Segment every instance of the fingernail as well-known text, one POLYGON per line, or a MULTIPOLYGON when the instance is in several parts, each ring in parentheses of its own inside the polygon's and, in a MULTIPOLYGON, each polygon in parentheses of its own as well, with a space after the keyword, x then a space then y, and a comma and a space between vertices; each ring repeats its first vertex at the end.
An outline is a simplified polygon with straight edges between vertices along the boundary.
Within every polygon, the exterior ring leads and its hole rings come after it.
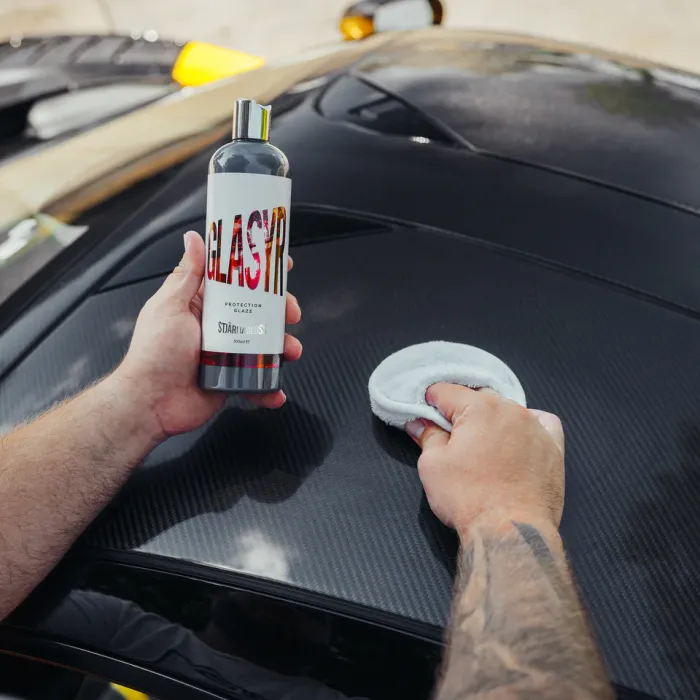
POLYGON ((406 432, 417 442, 419 442, 425 429, 425 425, 421 419, 416 419, 406 423, 404 427, 406 432))
POLYGON ((189 231, 183 235, 183 239, 184 249, 186 253, 189 246, 191 232, 189 231))
POLYGON ((549 431, 551 429, 561 429, 561 420, 554 414, 535 409, 528 409, 530 413, 534 414, 542 426, 549 431))

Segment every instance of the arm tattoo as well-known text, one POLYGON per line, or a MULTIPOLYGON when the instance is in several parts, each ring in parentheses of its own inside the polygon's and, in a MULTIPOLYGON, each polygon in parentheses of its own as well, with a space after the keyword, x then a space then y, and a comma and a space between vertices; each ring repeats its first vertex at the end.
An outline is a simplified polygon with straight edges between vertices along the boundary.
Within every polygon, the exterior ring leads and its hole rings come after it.
POLYGON ((470 532, 461 552, 461 569, 456 588, 449 644, 442 676, 436 696, 437 700, 595 700, 612 698, 612 693, 581 608, 562 552, 553 552, 540 532, 532 525, 514 522, 508 534, 496 534, 477 526, 470 532))

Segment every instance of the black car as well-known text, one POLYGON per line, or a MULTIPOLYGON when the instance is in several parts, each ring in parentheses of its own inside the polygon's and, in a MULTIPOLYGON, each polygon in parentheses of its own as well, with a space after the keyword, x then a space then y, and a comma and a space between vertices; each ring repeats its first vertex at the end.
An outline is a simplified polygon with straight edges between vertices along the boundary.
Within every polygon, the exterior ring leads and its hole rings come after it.
POLYGON ((33 248, 8 254, 1 276, 24 264, 0 307, 0 424, 4 432, 109 372, 124 354, 138 311, 182 256, 182 232, 204 227, 207 160, 229 136, 231 107, 238 96, 272 102, 272 141, 289 155, 293 180, 291 238, 296 265, 290 287, 302 302, 304 359, 284 372, 289 404, 277 412, 256 411, 236 399, 204 429, 166 441, 153 453, 55 571, 0 629, 0 690, 27 698, 104 697, 107 681, 161 698, 428 698, 433 685, 449 610, 457 540, 429 511, 416 471, 417 449, 407 437, 371 418, 366 387, 369 374, 386 355, 408 344, 436 339, 473 343, 502 357, 519 374, 533 406, 559 413, 567 431, 567 495, 562 532, 579 588, 619 698, 685 699, 700 696, 700 329, 700 80, 694 76, 584 49, 514 37, 434 29, 370 38, 190 91, 172 93, 116 119, 0 162, 0 226, 6 233, 28 219, 47 230, 33 248))

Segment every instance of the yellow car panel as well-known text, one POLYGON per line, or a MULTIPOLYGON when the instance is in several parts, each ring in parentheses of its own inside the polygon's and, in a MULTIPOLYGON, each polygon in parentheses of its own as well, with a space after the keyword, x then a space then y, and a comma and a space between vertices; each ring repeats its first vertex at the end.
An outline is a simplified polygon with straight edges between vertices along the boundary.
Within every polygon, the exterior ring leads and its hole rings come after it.
POLYGON ((112 689, 119 693, 125 700, 149 700, 149 696, 145 695, 145 694, 135 690, 113 683, 111 684, 112 689))
POLYGON ((187 42, 178 56, 172 70, 172 78, 182 86, 192 87, 201 85, 259 68, 265 63, 261 57, 201 42, 187 42))

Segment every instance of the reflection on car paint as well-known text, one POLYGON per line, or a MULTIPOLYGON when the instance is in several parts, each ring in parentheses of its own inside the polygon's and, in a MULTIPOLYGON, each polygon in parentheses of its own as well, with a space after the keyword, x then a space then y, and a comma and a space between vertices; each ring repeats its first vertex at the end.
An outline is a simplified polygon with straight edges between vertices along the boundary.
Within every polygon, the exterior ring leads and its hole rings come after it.
MULTIPOLYGON (((13 616, 10 624, 56 639, 121 658, 211 691, 249 700, 341 700, 345 698, 375 698, 428 699, 440 654, 440 645, 308 607, 241 590, 130 567, 100 564, 85 572, 79 587, 59 594, 51 608, 38 614, 30 601, 13 616)), ((75 668, 80 669, 80 652, 76 652, 75 668)))

